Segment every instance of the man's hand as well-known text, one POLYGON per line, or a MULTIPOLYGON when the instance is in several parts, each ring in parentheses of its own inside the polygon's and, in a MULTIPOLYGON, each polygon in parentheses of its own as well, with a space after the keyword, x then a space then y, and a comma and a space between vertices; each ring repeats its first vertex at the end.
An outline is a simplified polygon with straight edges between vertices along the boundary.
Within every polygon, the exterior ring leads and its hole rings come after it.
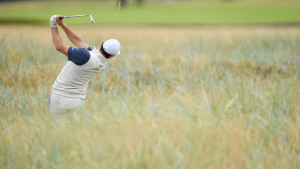
POLYGON ((50 27, 57 27, 57 19, 56 19, 58 15, 53 15, 50 19, 50 27))
POLYGON ((57 15, 56 18, 57 24, 61 26, 65 25, 64 24, 63 19, 60 19, 58 18, 63 16, 61 15, 57 15))

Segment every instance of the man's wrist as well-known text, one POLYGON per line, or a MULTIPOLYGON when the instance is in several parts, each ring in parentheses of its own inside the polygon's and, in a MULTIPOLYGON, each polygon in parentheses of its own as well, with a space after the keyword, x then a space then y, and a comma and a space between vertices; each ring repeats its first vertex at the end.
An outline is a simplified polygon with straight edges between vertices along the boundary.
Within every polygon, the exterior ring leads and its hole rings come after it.
POLYGON ((66 24, 65 23, 61 23, 60 26, 62 27, 66 27, 66 24))

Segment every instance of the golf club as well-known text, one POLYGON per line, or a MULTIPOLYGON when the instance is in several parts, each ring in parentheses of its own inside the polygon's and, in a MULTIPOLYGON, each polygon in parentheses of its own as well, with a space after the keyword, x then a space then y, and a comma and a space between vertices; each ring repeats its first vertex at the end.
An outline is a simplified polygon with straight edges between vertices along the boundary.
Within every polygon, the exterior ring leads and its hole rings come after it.
POLYGON ((84 15, 79 15, 65 16, 59 17, 59 19, 70 18, 76 17, 80 17, 89 16, 91 20, 92 23, 95 23, 93 18, 92 15, 88 14, 84 15))

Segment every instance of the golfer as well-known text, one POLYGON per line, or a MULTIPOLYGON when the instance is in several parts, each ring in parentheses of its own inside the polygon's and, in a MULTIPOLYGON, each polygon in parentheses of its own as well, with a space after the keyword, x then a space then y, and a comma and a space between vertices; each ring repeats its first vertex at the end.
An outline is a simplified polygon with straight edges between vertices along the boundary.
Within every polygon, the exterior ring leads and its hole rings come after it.
POLYGON ((50 23, 53 42, 56 49, 60 52, 67 56, 68 60, 67 64, 63 68, 56 79, 52 87, 51 94, 49 100, 49 106, 51 114, 55 114, 58 112, 71 110, 72 111, 84 106, 85 100, 86 90, 89 82, 94 75, 104 69, 108 60, 116 55, 120 55, 120 45, 119 41, 114 39, 110 39, 102 43, 100 49, 93 49, 86 44, 83 39, 69 28, 63 21, 63 19, 59 19, 60 15, 53 15, 50 19, 50 23), (57 25, 61 26, 68 38, 77 48, 64 44, 58 30, 57 25))

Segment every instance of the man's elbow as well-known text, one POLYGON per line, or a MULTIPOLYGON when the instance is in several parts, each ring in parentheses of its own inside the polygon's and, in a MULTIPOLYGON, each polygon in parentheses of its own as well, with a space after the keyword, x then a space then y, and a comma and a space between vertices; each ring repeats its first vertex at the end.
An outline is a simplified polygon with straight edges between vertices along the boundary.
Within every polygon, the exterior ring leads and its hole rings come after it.
POLYGON ((64 45, 55 45, 56 50, 62 53, 67 56, 68 48, 68 46, 64 45))
POLYGON ((62 46, 60 45, 56 45, 55 47, 57 51, 61 51, 62 50, 62 46))
POLYGON ((55 46, 56 50, 62 53, 65 53, 65 46, 63 45, 57 45, 59 46, 55 46))

